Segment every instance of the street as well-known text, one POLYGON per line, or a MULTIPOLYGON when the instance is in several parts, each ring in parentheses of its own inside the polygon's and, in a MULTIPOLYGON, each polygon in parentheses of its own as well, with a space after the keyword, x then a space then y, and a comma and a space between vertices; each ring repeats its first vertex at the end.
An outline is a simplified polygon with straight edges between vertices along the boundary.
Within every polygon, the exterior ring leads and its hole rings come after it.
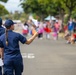
POLYGON ((61 39, 57 40, 57 41, 50 39, 51 40, 43 39, 41 40, 37 38, 29 45, 22 45, 20 42, 20 47, 23 58, 24 64, 24 68, 23 75, 76 75, 76 43, 75 45, 67 44, 66 44, 65 40, 61 39))

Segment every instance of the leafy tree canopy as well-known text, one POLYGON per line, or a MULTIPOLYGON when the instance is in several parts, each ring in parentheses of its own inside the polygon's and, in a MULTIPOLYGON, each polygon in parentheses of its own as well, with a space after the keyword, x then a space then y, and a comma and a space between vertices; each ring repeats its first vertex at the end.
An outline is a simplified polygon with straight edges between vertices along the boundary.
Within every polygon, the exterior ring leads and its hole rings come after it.
POLYGON ((4 6, 0 4, 0 8, 1 12, 0 10, 0 16, 1 16, 5 15, 9 13, 5 8, 4 6))
POLYGON ((68 18, 72 17, 70 16, 73 15, 76 10, 76 0, 23 0, 22 4, 21 4, 23 9, 25 12, 26 13, 36 13, 38 15, 43 15, 43 16, 51 14, 51 15, 55 16, 56 15, 60 15, 62 19, 64 15, 67 14, 68 14, 68 18))
POLYGON ((9 0, 0 0, 2 2, 7 2, 9 0))

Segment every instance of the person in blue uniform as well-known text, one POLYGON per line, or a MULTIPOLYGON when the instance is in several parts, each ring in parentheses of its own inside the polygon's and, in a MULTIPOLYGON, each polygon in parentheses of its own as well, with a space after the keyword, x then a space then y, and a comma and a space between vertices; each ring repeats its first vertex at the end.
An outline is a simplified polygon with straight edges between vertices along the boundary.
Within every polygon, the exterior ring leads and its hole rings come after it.
POLYGON ((3 56, 4 66, 3 67, 4 75, 22 75, 23 69, 23 61, 19 46, 19 41, 24 44, 30 44, 36 37, 37 35, 38 37, 38 33, 36 31, 35 33, 32 37, 27 40, 26 38, 19 33, 13 32, 14 28, 14 22, 13 21, 9 19, 10 20, 7 20, 5 21, 6 33, 1 36, 0 39, 0 48, 2 48, 2 52, 4 55, 3 56))
POLYGON ((0 17, 0 36, 5 33, 5 29, 6 28, 2 27, 2 19, 0 17))
MULTIPOLYGON (((2 27, 2 18, 0 18, 0 36, 5 33, 5 28, 2 27)), ((2 67, 0 65, 0 75, 2 75, 2 67)), ((0 55, 0 57, 1 57, 1 56, 0 55)))

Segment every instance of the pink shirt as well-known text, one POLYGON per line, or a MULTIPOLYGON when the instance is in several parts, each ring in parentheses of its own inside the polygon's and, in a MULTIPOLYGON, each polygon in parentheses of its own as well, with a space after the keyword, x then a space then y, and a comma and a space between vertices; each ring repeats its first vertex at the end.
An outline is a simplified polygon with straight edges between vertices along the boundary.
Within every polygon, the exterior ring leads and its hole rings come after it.
POLYGON ((59 23, 55 23, 56 30, 57 29, 61 28, 60 27, 60 24, 59 23))

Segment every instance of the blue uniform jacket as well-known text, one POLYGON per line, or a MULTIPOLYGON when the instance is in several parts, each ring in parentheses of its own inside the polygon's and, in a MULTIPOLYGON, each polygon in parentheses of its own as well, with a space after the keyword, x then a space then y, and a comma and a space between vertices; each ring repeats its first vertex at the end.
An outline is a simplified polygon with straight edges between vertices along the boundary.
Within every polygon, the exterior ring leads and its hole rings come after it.
POLYGON ((1 25, 0 27, 0 36, 5 33, 5 27, 4 29, 1 25))
POLYGON ((4 59, 7 59, 5 58, 10 59, 11 58, 20 56, 21 57, 19 45, 19 41, 24 44, 27 40, 27 39, 20 34, 18 33, 16 33, 11 30, 9 30, 8 33, 8 45, 6 45, 6 38, 5 40, 6 36, 4 33, 0 38, 0 47, 4 48, 4 59))

